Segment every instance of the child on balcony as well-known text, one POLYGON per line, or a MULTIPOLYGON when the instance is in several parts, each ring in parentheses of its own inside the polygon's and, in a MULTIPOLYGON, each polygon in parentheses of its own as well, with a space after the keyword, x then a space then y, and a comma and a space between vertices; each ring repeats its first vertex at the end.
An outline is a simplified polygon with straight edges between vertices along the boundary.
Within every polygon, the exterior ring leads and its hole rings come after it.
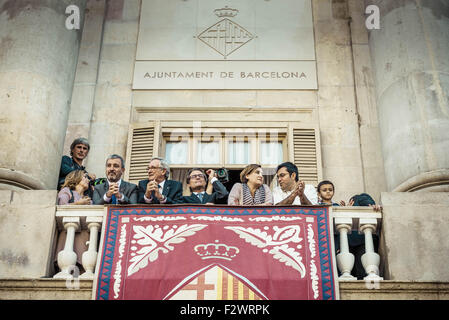
POLYGON ((334 195, 335 190, 334 186, 332 182, 328 180, 323 180, 317 185, 318 203, 320 205, 326 205, 339 206, 339 204, 331 201, 334 195))

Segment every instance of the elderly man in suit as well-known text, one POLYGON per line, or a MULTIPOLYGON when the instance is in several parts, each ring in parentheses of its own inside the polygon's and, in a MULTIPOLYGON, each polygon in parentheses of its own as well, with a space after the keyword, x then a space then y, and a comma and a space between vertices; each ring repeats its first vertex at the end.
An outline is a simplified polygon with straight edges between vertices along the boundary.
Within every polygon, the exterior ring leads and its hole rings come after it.
POLYGON ((215 204, 219 200, 224 200, 229 194, 225 187, 216 177, 215 171, 212 169, 207 170, 205 174, 202 169, 197 168, 193 168, 188 171, 187 176, 187 183, 192 193, 190 196, 183 196, 183 202, 186 203, 211 204, 215 204))
POLYGON ((148 179, 139 181, 139 194, 138 201, 139 203, 154 204, 176 204, 182 202, 182 185, 180 182, 168 179, 170 173, 170 169, 168 163, 163 158, 155 157, 150 160, 148 167, 148 179))
POLYGON ((93 204, 137 204, 138 196, 138 189, 136 185, 122 180, 122 176, 125 170, 123 157, 113 154, 106 159, 106 172, 107 182, 95 186, 93 196, 93 204))

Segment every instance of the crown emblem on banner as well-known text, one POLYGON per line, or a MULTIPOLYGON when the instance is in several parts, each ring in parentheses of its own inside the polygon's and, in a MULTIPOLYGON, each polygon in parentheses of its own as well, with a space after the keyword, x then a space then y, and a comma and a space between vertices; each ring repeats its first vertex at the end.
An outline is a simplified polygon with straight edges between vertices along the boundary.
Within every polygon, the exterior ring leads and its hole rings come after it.
POLYGON ((215 9, 214 12, 219 18, 226 17, 233 17, 237 15, 239 11, 237 9, 229 8, 228 6, 224 6, 226 7, 219 9, 215 9))
POLYGON ((194 247, 194 251, 203 259, 207 259, 216 258, 220 259, 231 260, 239 253, 239 249, 234 246, 229 246, 225 244, 219 243, 218 244, 218 240, 215 240, 215 243, 201 244, 194 247))

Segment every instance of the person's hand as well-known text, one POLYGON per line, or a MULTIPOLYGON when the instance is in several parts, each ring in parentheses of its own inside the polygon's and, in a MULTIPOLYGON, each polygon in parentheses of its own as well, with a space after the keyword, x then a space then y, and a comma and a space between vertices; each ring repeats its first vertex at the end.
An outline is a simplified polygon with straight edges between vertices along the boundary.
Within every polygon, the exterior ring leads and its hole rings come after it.
MULTIPOLYGON (((354 202, 354 201, 352 198, 347 205, 348 206, 353 206, 354 202)), ((346 206, 346 204, 344 200, 341 200, 339 204, 341 205, 339 206, 346 206)))
POLYGON ((92 173, 89 173, 88 175, 91 180, 94 181, 96 179, 96 175, 92 173))
POLYGON ((206 173, 208 176, 209 181, 213 179, 212 178, 216 176, 215 170, 211 169, 208 169, 206 172, 206 173))
POLYGON ((91 204, 91 198, 88 196, 84 196, 74 204, 81 205, 87 205, 91 204))
POLYGON ((370 207, 374 209, 374 211, 378 212, 382 212, 382 206, 380 205, 374 204, 376 205, 369 205, 370 207))
POLYGON ((158 184, 155 180, 151 180, 153 181, 148 182, 146 192, 146 197, 149 199, 154 191, 154 196, 159 200, 161 200, 163 197, 159 190, 158 184))
POLYGON ((214 203, 208 202, 209 203, 204 203, 207 205, 214 205, 214 203))
POLYGON ((295 194, 300 197, 302 197, 304 194, 305 182, 303 181, 298 181, 294 190, 295 194))
POLYGON ((111 195, 116 195, 118 199, 119 198, 121 198, 121 194, 120 197, 118 197, 119 190, 118 185, 115 181, 115 183, 111 183, 109 186, 109 188, 106 194, 107 197, 110 198, 113 196, 111 195))

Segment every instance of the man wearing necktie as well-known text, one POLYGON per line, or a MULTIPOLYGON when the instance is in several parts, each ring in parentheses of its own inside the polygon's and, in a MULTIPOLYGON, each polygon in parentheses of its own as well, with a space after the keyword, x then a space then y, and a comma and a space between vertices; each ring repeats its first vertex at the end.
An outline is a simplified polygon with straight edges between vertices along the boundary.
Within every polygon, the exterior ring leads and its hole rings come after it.
POLYGON ((125 170, 124 165, 124 161, 122 157, 116 154, 109 156, 106 162, 106 174, 107 180, 104 184, 96 185, 94 189, 93 200, 93 204, 137 204, 138 194, 138 189, 136 185, 122 180, 122 176, 125 170))
POLYGON ((151 159, 148 166, 148 179, 139 181, 139 191, 138 202, 146 204, 172 204, 181 203, 182 195, 182 185, 180 182, 168 179, 170 172, 169 164, 162 158, 156 157, 151 159))
POLYGON ((207 170, 206 173, 201 169, 197 168, 193 168, 188 171, 187 176, 187 183, 192 193, 190 196, 183 196, 183 202, 186 203, 211 204, 215 204, 219 199, 225 202, 227 195, 228 197, 228 192, 223 184, 216 178, 216 172, 212 169, 207 170))

